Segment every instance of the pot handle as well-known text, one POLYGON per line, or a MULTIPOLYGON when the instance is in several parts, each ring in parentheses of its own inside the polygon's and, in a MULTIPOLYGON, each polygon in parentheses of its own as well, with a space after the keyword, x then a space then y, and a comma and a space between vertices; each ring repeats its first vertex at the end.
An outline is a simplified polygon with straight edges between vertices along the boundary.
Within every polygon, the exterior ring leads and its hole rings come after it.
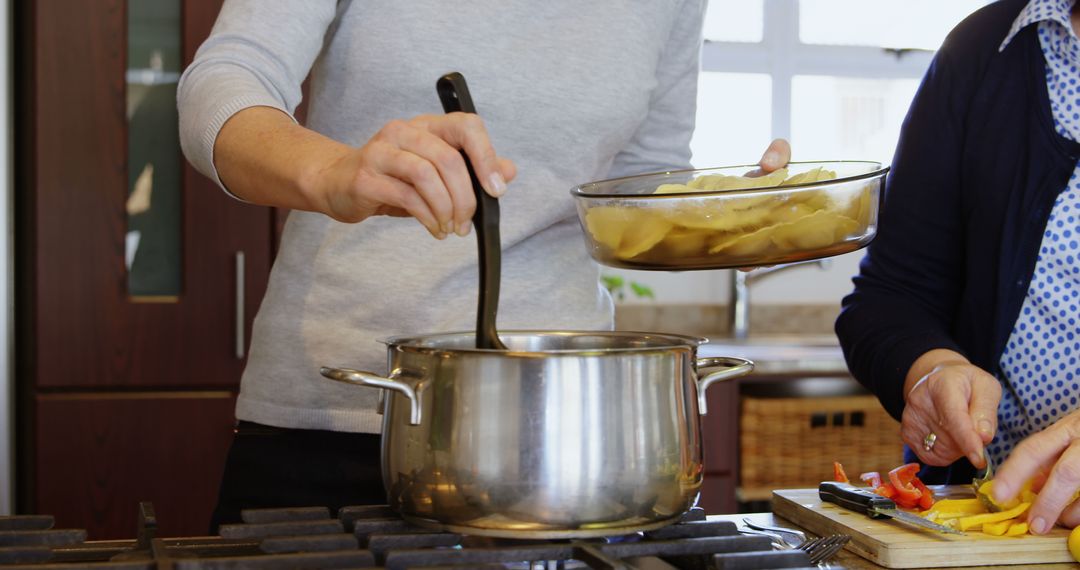
MULTIPOLYGON (((369 372, 343 368, 321 367, 319 372, 325 377, 335 381, 369 387, 382 388, 398 392, 406 397, 410 402, 411 414, 410 425, 420 425, 422 416, 421 411, 421 403, 413 388, 409 385, 394 379, 380 376, 369 372)), ((390 376, 392 377, 397 375, 396 369, 390 376)))
POLYGON ((711 368, 724 367, 720 370, 707 373, 698 379, 698 407, 699 415, 707 415, 706 390, 714 383, 739 377, 750 373, 754 368, 754 363, 746 359, 734 357, 708 357, 696 359, 696 370, 700 373, 711 368))

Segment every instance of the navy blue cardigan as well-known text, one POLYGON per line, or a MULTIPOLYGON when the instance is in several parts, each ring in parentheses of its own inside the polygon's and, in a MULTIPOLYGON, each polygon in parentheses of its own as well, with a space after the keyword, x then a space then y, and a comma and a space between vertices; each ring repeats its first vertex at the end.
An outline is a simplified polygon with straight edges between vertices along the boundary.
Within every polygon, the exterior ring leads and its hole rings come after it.
MULTIPOLYGON (((1080 145, 1056 134, 1047 95, 1044 59, 1034 26, 1028 26, 999 54, 998 49, 1027 0, 1002 0, 977 11, 954 29, 935 57, 907 114, 887 182, 877 237, 869 247, 854 281, 855 289, 845 300, 835 328, 854 378, 874 392, 891 415, 900 420, 904 405, 902 390, 906 373, 918 357, 930 349, 947 348, 964 354, 974 364, 1001 378, 998 362, 1017 317, 1034 268, 1045 225, 1055 198, 1064 189, 1080 155, 1080 145)), ((972 466, 962 459, 949 469, 923 470, 928 482, 969 482, 972 466)))

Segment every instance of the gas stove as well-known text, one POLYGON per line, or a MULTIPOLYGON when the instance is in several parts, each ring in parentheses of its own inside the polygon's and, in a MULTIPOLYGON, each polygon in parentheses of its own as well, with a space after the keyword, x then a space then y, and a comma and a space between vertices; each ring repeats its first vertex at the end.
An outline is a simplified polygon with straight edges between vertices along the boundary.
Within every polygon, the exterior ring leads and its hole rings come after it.
POLYGON ((810 568, 806 553, 798 550, 775 551, 768 537, 741 534, 733 522, 707 520, 702 509, 692 509, 679 523, 654 531, 600 539, 566 540, 519 540, 497 539, 426 530, 406 522, 385 506, 362 506, 341 508, 335 518, 326 507, 244 510, 242 524, 221 525, 219 536, 180 538, 157 538, 156 519, 151 503, 140 503, 138 537, 132 540, 86 541, 85 530, 54 529, 52 516, 38 515, 0 517, 0 568, 65 568, 179 570, 363 568, 381 567, 391 570, 418 568, 474 568, 518 570, 570 570, 578 568, 659 570, 663 569, 712 570, 794 568, 810 568))

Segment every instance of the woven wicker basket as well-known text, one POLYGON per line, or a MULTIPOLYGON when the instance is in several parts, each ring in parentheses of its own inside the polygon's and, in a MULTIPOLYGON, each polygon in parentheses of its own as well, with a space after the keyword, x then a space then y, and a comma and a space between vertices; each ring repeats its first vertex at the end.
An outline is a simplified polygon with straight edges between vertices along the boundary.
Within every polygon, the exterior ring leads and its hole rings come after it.
POLYGON ((833 461, 839 461, 844 465, 849 476, 857 483, 859 473, 870 471, 886 472, 902 463, 902 444, 900 438, 900 424, 891 418, 873 395, 818 398, 767 398, 743 397, 741 404, 740 429, 740 481, 738 495, 741 501, 767 500, 774 488, 816 488, 818 483, 833 478, 833 461))

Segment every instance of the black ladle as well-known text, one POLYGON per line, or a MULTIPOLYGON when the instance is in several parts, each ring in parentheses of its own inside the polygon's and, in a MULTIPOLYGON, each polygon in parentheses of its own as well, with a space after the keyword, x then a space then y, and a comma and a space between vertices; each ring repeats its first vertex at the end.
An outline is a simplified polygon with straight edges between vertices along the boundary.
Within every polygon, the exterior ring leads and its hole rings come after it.
MULTIPOLYGON (((501 249, 499 229, 499 219, 500 213, 498 200, 487 193, 481 185, 466 153, 461 151, 471 180, 477 204, 473 219, 477 240, 479 256, 479 289, 476 334, 476 347, 483 349, 508 349, 497 336, 496 325, 501 269, 501 249)), ((437 82, 437 91, 445 113, 455 112, 476 113, 465 79, 459 72, 452 72, 441 77, 437 82)))

